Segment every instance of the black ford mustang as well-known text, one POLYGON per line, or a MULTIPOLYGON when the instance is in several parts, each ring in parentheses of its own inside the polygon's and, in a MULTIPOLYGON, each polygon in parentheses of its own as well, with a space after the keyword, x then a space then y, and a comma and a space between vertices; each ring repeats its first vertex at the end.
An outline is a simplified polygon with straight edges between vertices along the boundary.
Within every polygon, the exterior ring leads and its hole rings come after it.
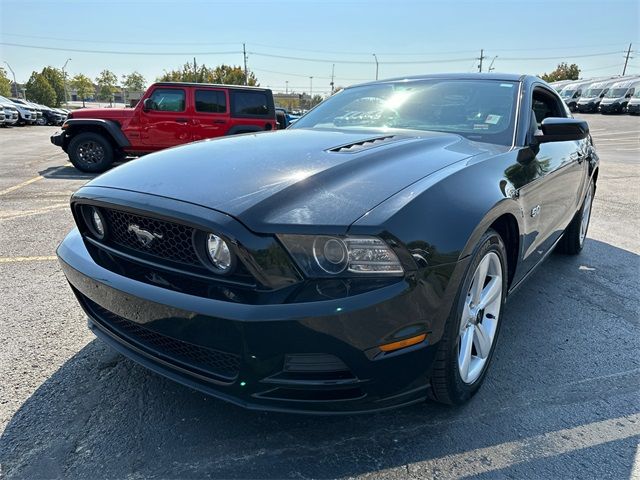
POLYGON ((573 255, 583 249, 599 167, 586 122, 573 119, 556 92, 537 77, 480 74, 424 76, 383 81, 348 88, 319 105, 287 130, 205 141, 153 154, 120 167, 91 181, 71 198, 72 209, 77 225, 57 249, 62 267, 96 335, 127 356, 157 372, 196 389, 249 408, 316 413, 358 412, 406 405, 429 397, 452 405, 466 401, 477 391, 487 372, 502 321, 501 312, 506 298, 555 247, 573 255))

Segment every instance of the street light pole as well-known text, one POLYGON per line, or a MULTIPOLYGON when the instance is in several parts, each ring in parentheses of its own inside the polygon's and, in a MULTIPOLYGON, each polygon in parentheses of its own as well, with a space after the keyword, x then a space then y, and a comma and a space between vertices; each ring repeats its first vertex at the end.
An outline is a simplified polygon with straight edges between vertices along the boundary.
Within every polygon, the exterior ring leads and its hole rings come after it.
POLYGON ((71 58, 68 58, 65 62, 61 70, 62 70, 63 77, 64 95, 65 104, 69 103, 68 102, 67 84, 66 77, 66 73, 65 69, 69 61, 71 61, 71 58))
POLYGON ((374 52, 373 55, 373 56, 375 60, 376 66, 376 72, 375 79, 378 80, 379 63, 378 62, 377 56, 374 52))
POLYGON ((312 86, 313 76, 310 76, 310 100, 309 105, 310 109, 312 108, 313 100, 312 86))
POLYGON ((13 77, 14 83, 14 95, 17 99, 18 97, 18 86, 16 80, 15 74, 13 70, 9 64, 7 63, 9 62, 4 61, 4 62, 7 66, 11 72, 13 77))

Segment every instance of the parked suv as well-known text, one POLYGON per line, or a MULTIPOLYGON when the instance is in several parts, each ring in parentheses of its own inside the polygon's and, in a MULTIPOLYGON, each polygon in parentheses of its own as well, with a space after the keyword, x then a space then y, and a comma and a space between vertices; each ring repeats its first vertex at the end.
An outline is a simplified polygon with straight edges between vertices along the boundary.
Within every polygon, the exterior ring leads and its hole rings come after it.
POLYGON ((0 110, 4 112, 5 120, 3 126, 9 126, 14 125, 19 121, 19 115, 18 110, 13 103, 9 101, 3 97, 0 97, 0 110))
POLYGON ((205 84, 163 82, 151 85, 135 108, 84 109, 71 112, 62 127, 62 131, 50 137, 52 143, 63 148, 76 168, 86 172, 101 172, 107 170, 114 161, 129 155, 135 156, 198 140, 235 134, 276 130, 276 118, 272 90, 254 87, 205 84))
POLYGON ((5 103, 9 103, 15 107, 18 111, 19 117, 17 123, 22 125, 27 124, 32 124, 36 122, 37 115, 35 109, 25 104, 22 100, 18 99, 9 99, 0 95, 0 102, 5 103))

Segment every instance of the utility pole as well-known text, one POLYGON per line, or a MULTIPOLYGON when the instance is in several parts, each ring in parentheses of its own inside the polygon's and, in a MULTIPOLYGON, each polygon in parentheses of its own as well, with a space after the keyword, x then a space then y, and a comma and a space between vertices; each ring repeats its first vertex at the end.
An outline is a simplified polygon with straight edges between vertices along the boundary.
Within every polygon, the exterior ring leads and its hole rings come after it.
POLYGON ((313 100, 312 86, 313 76, 310 76, 310 94, 309 109, 311 109, 312 108, 313 100))
POLYGON ((4 61, 4 62, 7 66, 11 72, 13 76, 14 84, 14 97, 17 98, 18 98, 18 86, 16 80, 15 74, 13 70, 9 64, 7 63, 9 62, 4 61))
POLYGON ((335 64, 332 65, 331 83, 330 81, 331 90, 331 94, 335 93, 334 92, 334 78, 335 68, 335 64))
POLYGON ((289 81, 287 81, 289 80, 285 81, 285 94, 288 94, 288 85, 289 81))
POLYGON ((376 70, 375 79, 378 80, 379 65, 378 61, 377 56, 374 52, 373 55, 373 56, 375 60, 376 66, 376 70))
POLYGON ((630 57, 631 48, 632 44, 630 43, 627 51, 624 65, 623 69, 622 76, 625 76, 627 67, 628 61, 630 57))
POLYGON ((486 58, 484 55, 484 50, 482 49, 481 48, 480 57, 476 59, 480 60, 479 61, 479 66, 478 64, 479 72, 480 73, 482 73, 482 69, 483 63, 484 58, 486 58))
POLYGON ((243 45, 243 51, 244 71, 244 82, 245 86, 248 85, 248 78, 247 65, 247 61, 246 46, 244 42, 243 45))
POLYGON ((196 57, 193 58, 194 76, 193 81, 196 82, 198 81, 197 76, 197 70, 196 57))
POLYGON ((68 63, 68 62, 72 60, 71 58, 68 58, 65 62, 61 70, 63 75, 64 98, 65 104, 69 103, 68 102, 67 83, 66 75, 66 71, 65 70, 68 63))
POLYGON ((493 68, 493 65, 495 61, 498 57, 496 54, 492 60, 489 66, 488 70, 489 74, 492 70, 495 70, 495 68, 493 68))

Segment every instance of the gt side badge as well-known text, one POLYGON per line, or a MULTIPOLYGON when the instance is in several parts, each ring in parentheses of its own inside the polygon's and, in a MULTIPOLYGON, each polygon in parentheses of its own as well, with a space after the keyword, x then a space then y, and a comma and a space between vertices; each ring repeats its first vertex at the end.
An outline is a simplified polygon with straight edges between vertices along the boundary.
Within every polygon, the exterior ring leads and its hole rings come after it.
POLYGON ((540 213, 541 207, 540 205, 536 205, 536 206, 532 208, 531 213, 531 217, 535 217, 540 213))

